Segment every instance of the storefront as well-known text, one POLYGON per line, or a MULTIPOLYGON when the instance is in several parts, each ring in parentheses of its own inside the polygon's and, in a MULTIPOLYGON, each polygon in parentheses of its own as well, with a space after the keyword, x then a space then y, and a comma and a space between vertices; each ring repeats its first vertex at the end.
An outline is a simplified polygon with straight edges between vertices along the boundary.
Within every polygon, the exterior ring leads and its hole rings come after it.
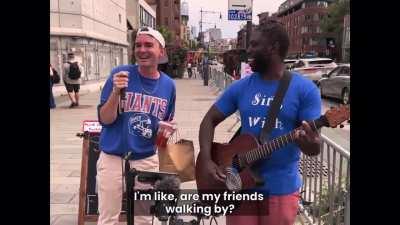
MULTIPOLYGON (((67 53, 71 52, 75 53, 76 60, 83 66, 82 77, 82 82, 84 83, 90 81, 101 80, 107 78, 112 68, 122 64, 127 64, 127 47, 122 45, 88 38, 80 37, 58 36, 51 36, 50 41, 50 62, 57 71, 58 71, 61 76, 63 72, 62 65, 67 61, 67 53)), ((63 85, 61 81, 59 85, 63 85)))

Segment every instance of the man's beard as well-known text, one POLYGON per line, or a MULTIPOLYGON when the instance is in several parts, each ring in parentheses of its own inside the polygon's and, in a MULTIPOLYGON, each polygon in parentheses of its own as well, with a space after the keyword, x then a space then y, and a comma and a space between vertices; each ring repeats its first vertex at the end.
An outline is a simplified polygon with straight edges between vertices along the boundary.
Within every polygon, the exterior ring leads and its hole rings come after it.
POLYGON ((251 63, 251 68, 253 72, 257 72, 261 74, 264 74, 268 69, 271 65, 271 60, 272 62, 270 55, 263 54, 257 53, 259 54, 255 54, 255 55, 252 62, 251 63))

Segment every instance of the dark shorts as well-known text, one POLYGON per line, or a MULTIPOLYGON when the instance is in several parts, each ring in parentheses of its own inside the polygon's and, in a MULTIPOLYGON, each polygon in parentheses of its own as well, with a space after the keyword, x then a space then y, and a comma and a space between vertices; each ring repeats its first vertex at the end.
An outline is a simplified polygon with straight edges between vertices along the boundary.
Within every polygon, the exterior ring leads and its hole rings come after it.
POLYGON ((65 83, 65 87, 66 87, 68 93, 74 92, 78 93, 80 88, 80 84, 71 84, 65 83))

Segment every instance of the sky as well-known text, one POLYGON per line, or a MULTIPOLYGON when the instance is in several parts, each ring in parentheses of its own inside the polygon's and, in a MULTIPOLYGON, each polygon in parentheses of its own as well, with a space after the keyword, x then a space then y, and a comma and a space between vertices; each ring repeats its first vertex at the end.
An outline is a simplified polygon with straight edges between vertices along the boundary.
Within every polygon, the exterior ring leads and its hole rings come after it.
MULTIPOLYGON (((216 27, 221 29, 222 33, 222 38, 236 38, 241 25, 245 25, 247 21, 228 21, 228 0, 181 0, 181 2, 187 1, 189 8, 189 20, 188 22, 189 26, 197 26, 197 32, 199 32, 200 10, 201 9, 208 11, 216 11, 222 13, 222 21, 219 17, 219 14, 215 14, 203 13, 203 32, 209 28, 213 28, 215 24, 216 27)), ((286 0, 253 0, 253 16, 252 20, 254 24, 258 24, 258 18, 257 14, 268 11, 270 14, 277 12, 279 5, 283 3, 286 0)))

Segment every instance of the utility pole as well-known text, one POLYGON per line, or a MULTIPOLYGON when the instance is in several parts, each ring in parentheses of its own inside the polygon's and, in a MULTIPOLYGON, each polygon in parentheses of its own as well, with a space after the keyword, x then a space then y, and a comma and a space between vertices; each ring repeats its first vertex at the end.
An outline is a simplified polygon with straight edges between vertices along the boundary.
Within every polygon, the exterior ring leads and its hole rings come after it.
MULTIPOLYGON (((208 45, 207 50, 207 57, 204 58, 203 71, 204 86, 206 86, 208 85, 209 73, 209 59, 210 49, 210 45, 208 45)), ((200 14, 201 12, 200 25, 200 34, 201 36, 200 41, 202 46, 204 46, 204 37, 202 27, 203 23, 203 13, 216 14, 220 14, 220 20, 222 20, 222 14, 221 12, 213 11, 202 10, 202 8, 201 7, 200 14)), ((215 26, 216 28, 216 25, 215 26)))
MULTIPOLYGON (((220 14, 220 20, 222 20, 222 13, 217 11, 212 11, 204 10, 203 11, 201 7, 200 14, 201 12, 200 25, 200 31, 201 37, 200 41, 203 46, 204 44, 204 36, 202 32, 202 24, 204 23, 203 20, 203 13, 216 14, 220 14)), ((216 28, 216 25, 215 26, 216 28)))

